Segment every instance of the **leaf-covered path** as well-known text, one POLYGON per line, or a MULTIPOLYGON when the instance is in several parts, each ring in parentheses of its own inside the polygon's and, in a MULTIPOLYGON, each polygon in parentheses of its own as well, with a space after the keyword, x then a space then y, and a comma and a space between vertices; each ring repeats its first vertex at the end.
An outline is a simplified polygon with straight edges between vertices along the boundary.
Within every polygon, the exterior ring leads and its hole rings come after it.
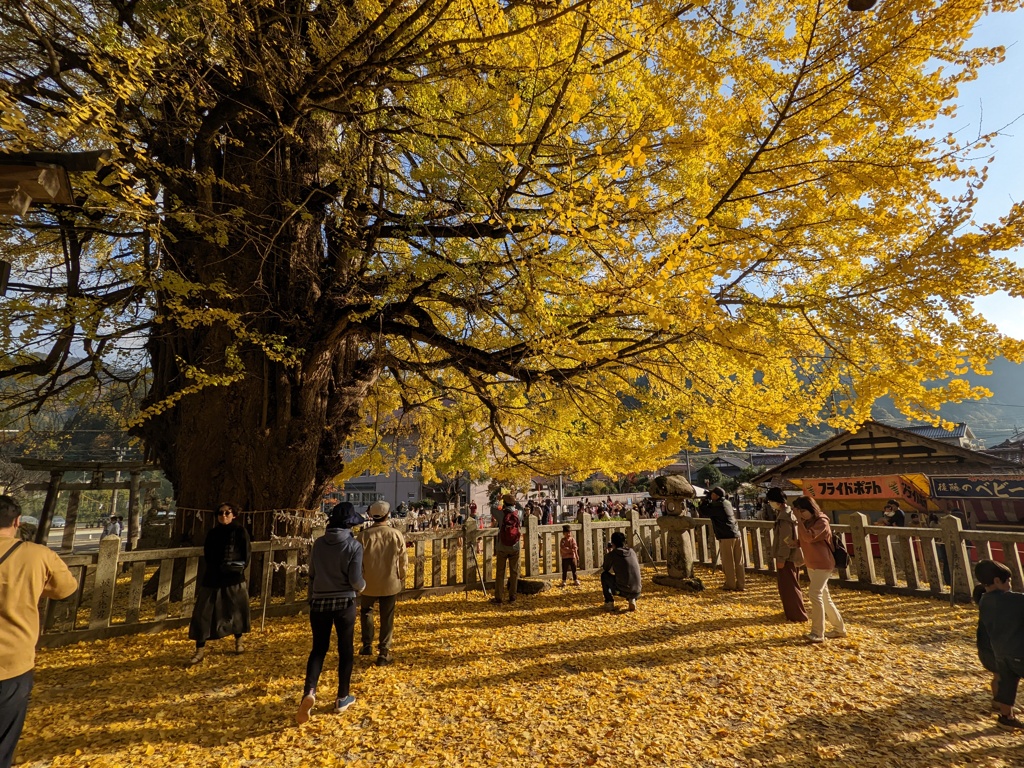
POLYGON ((191 649, 185 630, 92 643, 40 652, 35 692, 18 759, 32 766, 530 766, 777 766, 781 768, 893 766, 1024 766, 1024 734, 998 729, 989 708, 988 678, 974 654, 975 610, 939 602, 835 590, 851 634, 817 647, 802 642, 807 628, 783 622, 772 580, 752 576, 745 594, 722 592, 714 573, 709 592, 693 596, 648 584, 637 613, 604 614, 597 580, 519 600, 514 607, 490 605, 479 592, 401 602, 397 612, 393 667, 378 668, 357 655, 352 688, 358 703, 339 717, 328 712, 335 682, 333 649, 320 685, 324 697, 313 719, 300 729, 293 722, 310 641, 305 617, 274 620, 249 636, 248 651, 239 658, 228 652, 229 641, 212 642, 206 663, 195 669, 183 668, 191 649))

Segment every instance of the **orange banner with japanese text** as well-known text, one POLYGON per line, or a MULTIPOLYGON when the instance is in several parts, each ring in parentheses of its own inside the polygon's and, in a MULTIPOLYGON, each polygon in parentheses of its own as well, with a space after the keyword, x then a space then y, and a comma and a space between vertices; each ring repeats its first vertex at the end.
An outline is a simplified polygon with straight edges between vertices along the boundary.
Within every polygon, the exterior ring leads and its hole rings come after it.
POLYGON ((879 500, 896 499, 920 511, 927 510, 927 496, 913 483, 902 475, 885 476, 840 478, 808 478, 802 480, 805 495, 821 500, 879 500))

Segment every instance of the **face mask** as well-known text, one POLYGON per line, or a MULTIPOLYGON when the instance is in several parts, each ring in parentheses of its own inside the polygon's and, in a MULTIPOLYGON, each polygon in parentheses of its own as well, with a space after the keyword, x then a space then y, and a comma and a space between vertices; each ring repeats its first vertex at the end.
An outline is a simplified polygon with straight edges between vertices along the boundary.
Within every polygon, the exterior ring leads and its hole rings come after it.
POLYGON ((895 513, 894 511, 890 509, 886 509, 884 512, 884 516, 889 517, 894 517, 895 513))

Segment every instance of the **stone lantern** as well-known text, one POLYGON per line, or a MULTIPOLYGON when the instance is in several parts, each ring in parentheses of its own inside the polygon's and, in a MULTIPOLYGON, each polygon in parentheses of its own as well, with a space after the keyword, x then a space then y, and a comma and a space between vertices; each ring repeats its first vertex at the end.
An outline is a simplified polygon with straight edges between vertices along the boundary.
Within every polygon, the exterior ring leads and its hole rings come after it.
POLYGON ((694 576, 694 552, 692 539, 689 532, 695 527, 687 509, 687 500, 695 498, 696 492, 687 479, 680 475, 668 475, 653 478, 649 491, 651 497, 663 500, 664 515, 657 520, 659 529, 666 534, 666 549, 667 575, 655 575, 654 583, 692 591, 702 591, 704 586, 701 580, 694 576))

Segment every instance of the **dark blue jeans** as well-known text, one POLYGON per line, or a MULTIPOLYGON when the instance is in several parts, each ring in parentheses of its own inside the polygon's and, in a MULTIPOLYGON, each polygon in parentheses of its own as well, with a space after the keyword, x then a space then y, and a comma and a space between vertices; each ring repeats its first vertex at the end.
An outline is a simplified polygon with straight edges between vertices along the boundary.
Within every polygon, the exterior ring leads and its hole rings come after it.
POLYGON ((12 765, 14 752, 24 724, 34 677, 32 669, 20 676, 0 681, 0 768, 8 768, 12 765))
POLYGON ((338 689, 337 698, 343 698, 349 695, 354 656, 353 640, 356 615, 356 601, 352 598, 344 608, 334 611, 313 611, 309 614, 313 640, 313 646, 308 659, 303 695, 315 692, 330 645, 332 629, 336 630, 338 637, 338 689))

